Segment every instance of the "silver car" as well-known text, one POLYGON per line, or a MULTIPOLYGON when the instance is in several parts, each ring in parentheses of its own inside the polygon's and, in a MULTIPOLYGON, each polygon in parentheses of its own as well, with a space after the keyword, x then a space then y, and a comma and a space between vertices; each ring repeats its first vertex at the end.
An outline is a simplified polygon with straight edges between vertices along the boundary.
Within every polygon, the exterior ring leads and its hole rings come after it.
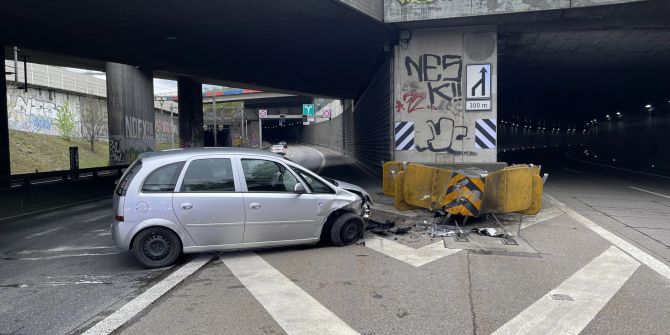
POLYGON ((111 228, 114 242, 121 250, 130 250, 142 265, 153 268, 171 265, 184 253, 304 244, 314 244, 325 238, 340 246, 354 244, 362 235, 370 201, 369 194, 355 185, 324 179, 297 164, 262 150, 231 148, 202 148, 198 149, 181 149, 141 154, 139 158, 128 167, 115 189, 113 203, 115 218, 111 228))

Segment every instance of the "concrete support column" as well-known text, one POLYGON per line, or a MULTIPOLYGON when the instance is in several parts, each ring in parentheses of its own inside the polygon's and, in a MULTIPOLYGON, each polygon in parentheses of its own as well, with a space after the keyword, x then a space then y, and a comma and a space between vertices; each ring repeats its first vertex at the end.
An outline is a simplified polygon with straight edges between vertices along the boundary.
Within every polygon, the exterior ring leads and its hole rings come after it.
POLYGON ((192 79, 185 77, 180 77, 178 80, 178 97, 179 119, 179 135, 181 147, 204 147, 204 142, 202 92, 202 84, 192 79))
MULTIPOLYGON (((0 82, 0 176, 11 175, 10 164, 9 138, 8 121, 7 96, 7 88, 4 74, 0 82)), ((5 60, 5 52, 4 45, 0 44, 0 59, 5 60)))
POLYGON ((430 29, 416 29, 404 34, 395 50, 393 77, 394 140, 395 160, 402 161, 441 163, 464 162, 495 162, 497 157, 497 34, 494 27, 469 27, 464 28, 430 29))
POLYGON ((128 164, 135 160, 140 153, 155 150, 155 122, 153 84, 152 70, 129 65, 107 62, 106 69, 109 141, 109 155, 110 165, 128 164))

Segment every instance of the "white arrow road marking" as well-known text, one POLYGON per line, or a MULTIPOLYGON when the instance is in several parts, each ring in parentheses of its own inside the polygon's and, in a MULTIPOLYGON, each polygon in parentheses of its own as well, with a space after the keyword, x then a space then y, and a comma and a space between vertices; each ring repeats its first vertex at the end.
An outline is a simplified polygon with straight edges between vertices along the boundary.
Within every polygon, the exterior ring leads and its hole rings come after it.
POLYGON ((495 335, 556 334, 577 334, 582 331, 634 273, 641 264, 617 248, 612 246, 558 286, 493 333, 495 335), (556 299, 552 295, 567 296, 567 299, 556 299))
POLYGON ((417 249, 383 238, 373 236, 373 237, 365 239, 365 246, 369 248, 401 261, 405 262, 413 266, 418 267, 444 257, 461 251, 461 249, 446 249, 442 241, 431 244, 417 249))
MULTIPOLYGON (((366 247, 417 267, 421 266, 436 260, 456 253, 463 249, 453 249, 445 248, 444 243, 441 241, 416 249, 381 237, 374 236, 365 240, 366 247)), ((528 221, 522 223, 521 229, 524 229, 540 222, 548 220, 564 214, 560 209, 554 207, 543 210, 535 217, 528 221)), ((382 207, 378 209, 384 210, 382 207)))
POLYGON ((219 257, 222 261, 284 330, 288 334, 359 334, 338 317, 260 257, 252 252, 225 254, 219 257))
POLYGON ((560 209, 591 230, 630 255, 646 265, 661 275, 670 280, 670 267, 662 262, 606 229, 568 207, 564 204, 553 197, 546 194, 544 195, 560 209))
POLYGON ((203 254, 190 261, 161 281, 156 284, 116 311, 87 330, 83 335, 106 335, 111 333, 124 324, 179 283, 209 262, 214 257, 210 254, 203 254))
POLYGON ((670 196, 654 192, 639 188, 631 186, 629 186, 629 188, 634 189, 639 191, 648 193, 662 197, 669 198, 670 200, 670 196))

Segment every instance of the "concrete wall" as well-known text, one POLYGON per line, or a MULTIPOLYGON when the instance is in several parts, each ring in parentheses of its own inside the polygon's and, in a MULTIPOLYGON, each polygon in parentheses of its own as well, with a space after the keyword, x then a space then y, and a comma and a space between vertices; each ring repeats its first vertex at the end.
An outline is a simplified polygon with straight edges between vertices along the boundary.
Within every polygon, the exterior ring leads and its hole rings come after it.
POLYGON ((155 145, 155 116, 153 111, 154 101, 152 70, 143 69, 128 65, 108 62, 106 66, 109 139, 110 143, 109 149, 110 165, 131 163, 143 152, 154 151, 155 145))
POLYGON ((343 117, 341 114, 329 120, 327 120, 308 126, 304 126, 300 128, 300 137, 302 142, 305 143, 329 148, 337 150, 343 150, 343 117))
POLYGON ((535 11, 545 10, 577 8, 601 5, 634 2, 647 0, 384 0, 384 21, 388 23, 461 17, 535 11))
POLYGON ((475 143, 475 121, 480 120, 490 120, 495 124, 497 110, 497 34, 486 28, 465 30, 447 29, 413 30, 409 42, 400 42, 395 51, 394 80, 394 119, 396 128, 403 126, 402 122, 410 122, 404 126, 413 125, 413 146, 404 141, 403 133, 396 132, 396 142, 395 160, 403 161, 448 163, 457 162, 496 162, 496 149, 477 149, 475 143), (465 111, 467 81, 467 66, 473 64, 490 64, 491 77, 490 92, 491 109, 487 111, 465 111))
MULTIPOLYGON (((78 138, 82 137, 81 116, 81 111, 85 108, 101 109, 106 116, 107 114, 106 99, 94 96, 85 96, 80 93, 63 91, 53 89, 29 87, 27 92, 9 84, 7 91, 8 121, 10 129, 49 135, 61 135, 56 119, 59 112, 64 113, 71 113, 75 124, 72 137, 78 138)), ((107 139, 107 130, 105 125, 101 138, 107 139)))
POLYGON ((383 21, 383 0, 338 0, 341 2, 351 7, 356 10, 361 12, 379 21, 383 21))

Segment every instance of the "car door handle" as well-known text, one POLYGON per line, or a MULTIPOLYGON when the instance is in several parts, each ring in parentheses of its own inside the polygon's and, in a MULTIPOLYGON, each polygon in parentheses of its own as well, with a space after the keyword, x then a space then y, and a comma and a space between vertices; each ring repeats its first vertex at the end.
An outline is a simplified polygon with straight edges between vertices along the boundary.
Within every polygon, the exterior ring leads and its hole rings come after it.
POLYGON ((193 208, 193 204, 189 203, 182 203, 181 206, 181 208, 185 210, 189 210, 193 208))
POLYGON ((260 203, 253 203, 249 204, 249 206, 251 209, 258 209, 262 207, 260 203))

